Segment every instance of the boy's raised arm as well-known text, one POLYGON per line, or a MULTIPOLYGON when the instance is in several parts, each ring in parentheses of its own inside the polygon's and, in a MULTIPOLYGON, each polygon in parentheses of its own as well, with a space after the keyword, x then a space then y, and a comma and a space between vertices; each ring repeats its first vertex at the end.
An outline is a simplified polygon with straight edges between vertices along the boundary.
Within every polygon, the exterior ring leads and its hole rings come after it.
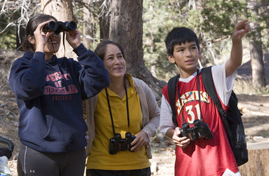
POLYGON ((236 24, 232 37, 232 47, 230 59, 226 62, 225 68, 226 72, 226 77, 227 77, 234 73, 235 70, 241 65, 242 61, 242 49, 243 51, 242 44, 242 38, 250 31, 250 27, 248 23, 248 20, 245 20, 241 21, 237 24, 236 24))

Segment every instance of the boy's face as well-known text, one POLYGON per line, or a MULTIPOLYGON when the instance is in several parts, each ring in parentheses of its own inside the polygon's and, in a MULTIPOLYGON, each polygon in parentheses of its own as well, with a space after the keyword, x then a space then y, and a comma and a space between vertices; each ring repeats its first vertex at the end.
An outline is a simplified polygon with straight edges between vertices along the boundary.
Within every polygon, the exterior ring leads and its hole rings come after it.
POLYGON ((193 74, 197 69, 198 58, 200 57, 200 52, 195 42, 186 42, 184 43, 175 45, 174 48, 173 52, 173 56, 169 56, 168 54, 168 58, 171 63, 175 63, 179 69, 180 73, 180 74, 182 78, 187 77, 193 74))

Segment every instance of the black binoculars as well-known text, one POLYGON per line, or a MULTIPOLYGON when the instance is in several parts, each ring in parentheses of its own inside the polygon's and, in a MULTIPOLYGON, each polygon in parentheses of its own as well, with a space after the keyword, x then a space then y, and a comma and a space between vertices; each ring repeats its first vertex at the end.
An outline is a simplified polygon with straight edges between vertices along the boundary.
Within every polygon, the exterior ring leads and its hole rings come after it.
POLYGON ((53 31, 55 34, 59 34, 60 32, 67 31, 72 31, 77 29, 77 25, 76 22, 72 21, 60 22, 62 21, 50 21, 48 24, 44 25, 44 27, 42 29, 43 32, 46 33, 49 31, 53 31))
POLYGON ((192 127, 189 126, 189 123, 183 123, 181 128, 180 131, 181 132, 179 136, 184 137, 184 136, 192 140, 192 141, 197 140, 201 138, 206 138, 204 139, 208 140, 213 138, 211 131, 206 123, 198 119, 193 122, 194 126, 192 127))
POLYGON ((131 145, 132 141, 136 138, 131 132, 126 132, 125 137, 126 138, 121 138, 121 134, 117 133, 114 136, 114 137, 109 140, 109 153, 111 154, 115 154, 119 151, 124 151, 128 150, 130 151, 132 146, 131 145))

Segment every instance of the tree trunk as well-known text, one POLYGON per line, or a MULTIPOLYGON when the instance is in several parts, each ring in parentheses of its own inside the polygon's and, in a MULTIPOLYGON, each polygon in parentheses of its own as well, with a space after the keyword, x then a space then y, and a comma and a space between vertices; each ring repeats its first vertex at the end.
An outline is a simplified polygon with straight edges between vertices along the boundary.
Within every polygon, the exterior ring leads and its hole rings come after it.
MULTIPOLYGON (((91 31, 90 24, 92 24, 91 21, 92 21, 90 16, 90 12, 88 8, 84 6, 83 7, 83 35, 82 42, 85 46, 86 48, 90 48, 90 43, 91 43, 89 38, 91 37, 91 31)), ((83 0, 83 3, 87 4, 88 2, 88 0, 83 0)))
MULTIPOLYGON (((59 21, 65 22, 66 21, 72 21, 70 20, 76 21, 73 16, 73 11, 72 0, 52 0, 54 1, 48 0, 41 0, 41 12, 45 14, 48 14, 53 16, 59 21)), ((75 53, 73 52, 73 48, 71 47, 65 38, 63 38, 63 32, 61 35, 61 45, 59 51, 57 52, 57 56, 60 57, 66 56, 67 57, 75 58, 77 57, 75 53), (64 42, 64 47, 63 45, 64 42)))
POLYGON ((263 52, 262 47, 260 42, 258 42, 251 40, 250 43, 250 56, 251 60, 252 78, 252 83, 257 87, 261 88, 266 86, 266 82, 264 68, 263 56, 263 52))
POLYGON ((143 0, 112 0, 111 7, 110 27, 109 34, 109 38, 114 41, 119 42, 124 48, 125 53, 126 57, 127 67, 127 72, 133 76, 141 79, 149 85, 155 94, 157 100, 160 100, 161 94, 161 89, 165 86, 166 82, 160 81, 153 77, 149 70, 145 66, 143 59, 142 37, 143 33, 142 13, 143 7, 143 0))
POLYGON ((269 149, 250 149, 252 150, 248 150, 248 154, 249 160, 246 164, 239 166, 239 170, 242 176, 268 176, 269 172, 268 163, 269 165, 269 149))
POLYGON ((99 4, 98 7, 100 7, 98 12, 99 16, 100 36, 100 40, 109 40, 109 35, 110 19, 110 9, 111 1, 103 1, 102 4, 99 4))
MULTIPOLYGON (((265 76, 264 65, 263 56, 262 43, 260 29, 260 24, 258 23, 252 23, 251 25, 253 29, 252 28, 251 35, 252 33, 250 40, 250 56, 251 60, 252 78, 252 84, 259 88, 267 86, 266 85, 266 81, 265 76)), ((252 9, 253 13, 257 15, 258 17, 258 9, 257 7, 258 5, 256 1, 254 2, 255 1, 251 2, 247 2, 250 4, 248 4, 252 9)))
POLYGON ((100 30, 100 39, 103 40, 108 40, 109 38, 109 29, 110 23, 109 25, 110 21, 109 16, 102 16, 99 18, 100 30))

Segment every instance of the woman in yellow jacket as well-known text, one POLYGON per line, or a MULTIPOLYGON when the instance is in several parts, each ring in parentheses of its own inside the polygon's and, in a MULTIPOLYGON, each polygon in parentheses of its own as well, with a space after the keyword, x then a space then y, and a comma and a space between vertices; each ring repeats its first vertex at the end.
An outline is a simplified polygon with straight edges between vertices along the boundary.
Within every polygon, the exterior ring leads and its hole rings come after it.
POLYGON ((105 67, 109 73, 110 83, 109 87, 104 89, 96 96, 87 101, 87 114, 88 134, 89 136, 87 149, 88 155, 87 166, 87 176, 110 176, 114 175, 131 176, 151 176, 149 159, 151 158, 150 137, 154 136, 159 125, 159 108, 155 98, 149 87, 141 80, 133 77, 129 74, 126 74, 126 62, 124 58, 124 52, 121 45, 112 41, 102 41, 95 50, 95 53, 103 60, 105 67))

